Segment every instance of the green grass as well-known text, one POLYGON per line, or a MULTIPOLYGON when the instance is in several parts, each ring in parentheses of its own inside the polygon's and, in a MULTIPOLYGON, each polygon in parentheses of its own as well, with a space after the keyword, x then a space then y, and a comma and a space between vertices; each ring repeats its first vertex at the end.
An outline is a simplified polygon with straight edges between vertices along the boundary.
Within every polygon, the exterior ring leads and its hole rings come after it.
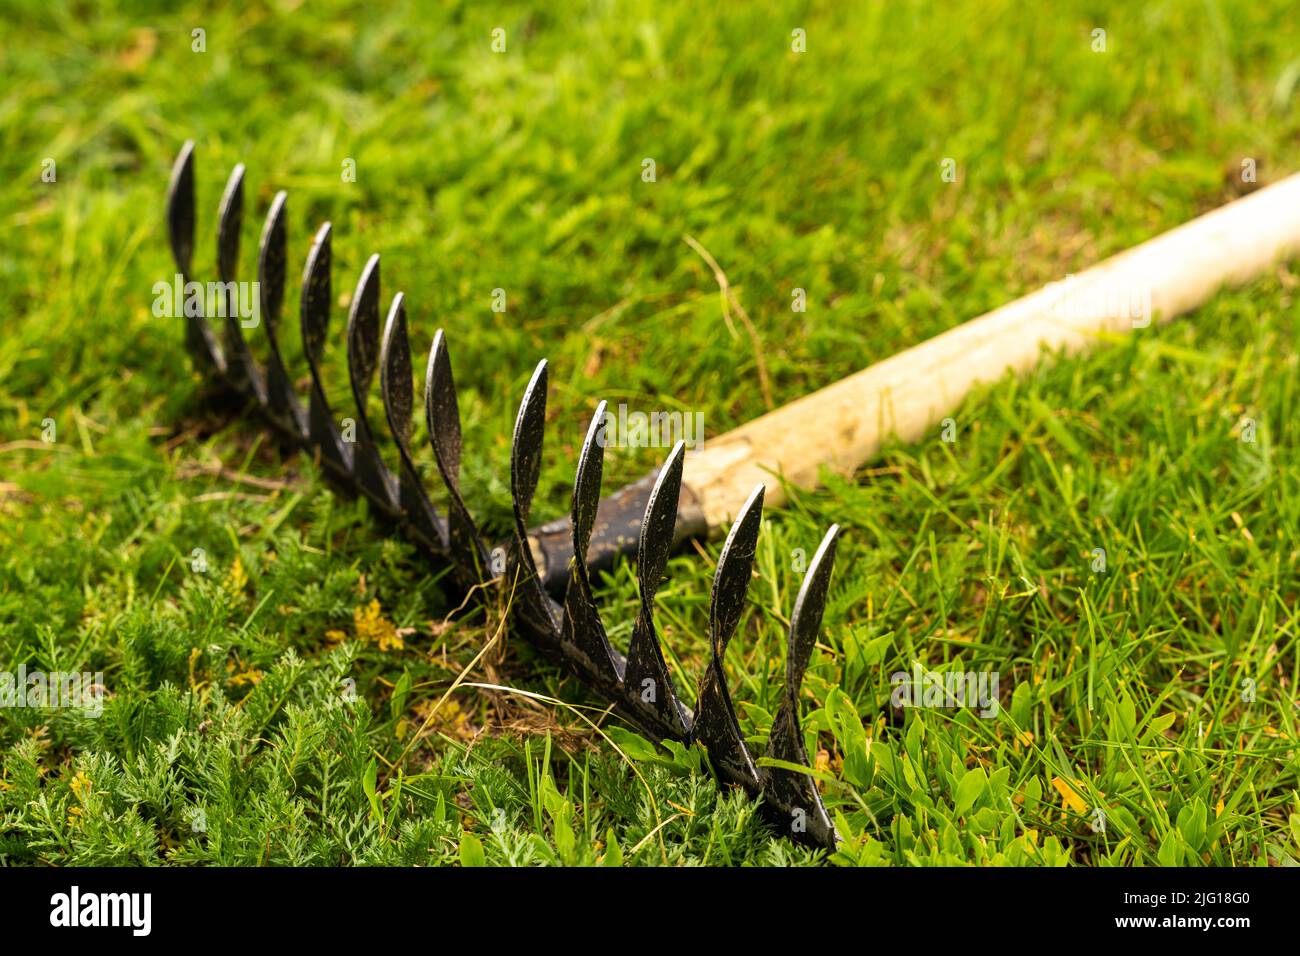
MULTIPOLYGON (((765 411, 760 362, 780 404, 1233 198, 1247 156, 1265 182, 1300 168, 1300 25, 1282 0, 1054 4, 1050 15, 1003 2, 727 5, 656 3, 538 5, 258 4, 240 14, 136 3, 48 3, 8 6, 0 32, 0 520, 0 669, 103 671, 109 696, 98 720, 67 711, 0 710, 0 856, 25 864, 824 863, 767 828, 738 794, 718 790, 696 751, 653 752, 589 708, 600 703, 506 635, 464 672, 499 627, 495 609, 460 617, 409 547, 385 537, 302 456, 282 457, 254 422, 207 410, 181 348, 180 322, 152 317, 152 285, 173 275, 161 214, 169 164, 183 139, 197 140, 200 223, 196 276, 212 279, 216 200, 230 165, 249 164, 242 275, 253 276, 256 230, 275 189, 289 190, 291 258, 325 217, 336 226, 332 398, 343 408, 342 305, 367 254, 382 252, 385 294, 406 291, 416 353, 445 327, 461 392, 468 503, 494 533, 506 529, 509 426, 534 363, 551 359, 548 444, 534 517, 561 515, 585 422, 598 398, 639 408, 702 411, 713 436, 765 411), (724 321, 714 278, 687 235, 717 258, 756 327, 759 347, 724 321), (790 52, 793 28, 807 30, 807 53, 790 52), (506 29, 506 53, 490 51, 492 28, 506 29), (807 289, 808 312, 790 310, 794 288, 807 289)), ((746 732, 763 741, 781 683, 784 627, 800 580, 792 559, 834 521, 845 527, 823 634, 806 680, 804 723, 845 842, 834 863, 1293 865, 1300 856, 1296 702, 1300 464, 1297 459, 1296 268, 1291 264, 1171 325, 980 391, 956 413, 957 440, 904 445, 767 518, 748 613, 726 661, 746 732), (993 721, 964 710, 890 709, 890 675, 913 667, 998 672, 1003 709, 993 721)), ((659 610, 674 676, 689 700, 701 666, 714 543, 672 561, 659 610)), ((604 583, 601 602, 616 644, 627 642, 636 587, 626 566, 604 583)), ((610 452, 607 484, 641 475, 663 451, 610 452)))

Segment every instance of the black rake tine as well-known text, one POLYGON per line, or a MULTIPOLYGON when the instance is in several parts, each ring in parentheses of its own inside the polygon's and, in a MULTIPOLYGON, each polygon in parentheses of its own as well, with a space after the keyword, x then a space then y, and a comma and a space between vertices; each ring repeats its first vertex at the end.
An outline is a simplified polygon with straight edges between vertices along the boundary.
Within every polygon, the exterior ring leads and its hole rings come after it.
POLYGON ((287 236, 286 215, 287 193, 281 191, 276 194, 268 211, 259 244, 258 269, 262 321, 269 348, 269 360, 265 370, 266 395, 268 412, 279 425, 293 434, 301 441, 307 438, 306 413, 285 367, 278 339, 278 332, 287 277, 287 236))
POLYGON ((219 208, 217 247, 218 276, 222 282, 234 281, 237 267, 243 207, 243 183, 245 172, 245 164, 237 163, 233 168, 224 188, 219 208))
POLYGON ((673 541, 685 452, 684 441, 678 440, 657 478, 649 499, 640 531, 637 564, 640 606, 633 628, 624 675, 626 692, 631 702, 666 731, 665 736, 685 737, 688 733, 687 719, 676 694, 655 628, 653 611, 655 595, 662 580, 673 541))
MULTIPOLYGON (((168 188, 167 203, 168 234, 174 261, 183 283, 190 280, 196 227, 195 204, 195 185, 193 156, 195 145, 192 140, 186 140, 174 163, 168 188)), ((190 314, 187 307, 188 297, 182 294, 182 301, 175 305, 184 314, 186 327, 185 336, 186 347, 192 358, 202 371, 221 377, 225 374, 225 360, 220 346, 207 323, 202 306, 197 314, 190 314)))
POLYGON ((506 570, 506 589, 514 591, 522 613, 535 631, 550 644, 558 643, 561 627, 559 607, 542 586, 527 536, 527 520, 539 477, 544 433, 548 376, 547 363, 544 358, 537 365, 521 401, 512 438, 510 476, 514 529, 510 558, 506 570))
POLYGON ((187 140, 183 145, 174 162, 168 189, 167 210, 168 233, 174 261, 179 271, 188 279, 191 268, 196 224, 195 209, 193 155, 195 144, 193 140, 187 140))
POLYGON ((448 494, 448 546, 464 583, 472 586, 487 578, 488 556, 487 548, 464 502, 460 489, 460 473, 462 441, 457 394, 445 334, 440 328, 435 334, 426 368, 425 387, 425 405, 426 423, 438 470, 448 494))
POLYGON ((565 612, 562 624, 561 643, 580 664, 590 670, 593 679, 615 686, 623 680, 624 661, 614 655, 593 597, 586 558, 593 528, 597 518, 603 468, 603 446, 601 441, 607 405, 601 400, 594 414, 581 450, 575 476, 571 510, 571 524, 574 555, 569 567, 570 577, 564 600, 565 612))
POLYGON ((217 240, 218 277, 223 285, 219 292, 223 302, 223 335, 228 376, 237 390, 254 399, 263 406, 267 405, 266 391, 260 369, 254 360, 243 335, 241 319, 237 312, 238 293, 236 287, 238 276, 238 259, 243 213, 243 191, 245 168, 241 162, 233 168, 220 201, 217 240))
POLYGON ((400 456, 399 495, 401 514, 410 521, 412 531, 418 542, 434 553, 445 554, 447 549, 447 537, 445 524, 430 503, 412 456, 410 447, 414 394, 404 295, 399 291, 392 300, 384 330, 380 352, 381 393, 389 427, 400 456))
MULTIPOLYGON (((780 705, 771 730, 766 757, 786 763, 809 766, 799 714, 799 693, 807 666, 820 629, 840 528, 833 524, 826 533, 809 567, 796 599, 790 622, 785 682, 780 705)), ((834 850, 837 837, 811 775, 777 766, 765 767, 763 794, 766 801, 781 817, 796 840, 834 850)))
POLYGON ((331 224, 327 221, 318 229, 307 257, 304 269, 300 313, 302 343, 312 379, 308 413, 308 431, 310 444, 319 452, 322 463, 336 480, 350 486, 352 473, 351 446, 343 442, 332 410, 326 397, 320 367, 326 341, 331 303, 331 224))
POLYGON ((379 361, 380 345, 380 256, 375 254, 370 257, 362 271, 351 301, 346 328, 347 354, 350 384, 356 408, 352 457, 353 473, 357 488, 388 517, 396 517, 400 511, 399 482, 384 462, 374 437, 368 414, 368 397, 379 361))
POLYGON ((711 595, 710 614, 710 659, 700 683, 692 735, 704 744, 715 767, 755 795, 760 787, 760 775, 744 742, 726 682, 722 658, 742 615, 753 567, 762 514, 764 487, 760 484, 751 494, 731 527, 719 557, 711 595))

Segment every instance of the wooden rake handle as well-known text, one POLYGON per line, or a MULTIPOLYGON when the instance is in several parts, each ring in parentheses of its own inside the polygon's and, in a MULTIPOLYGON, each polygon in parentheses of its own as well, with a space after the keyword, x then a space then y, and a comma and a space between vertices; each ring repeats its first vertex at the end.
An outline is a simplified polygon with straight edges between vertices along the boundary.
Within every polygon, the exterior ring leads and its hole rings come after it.
MULTIPOLYGON (((1076 353, 1110 337, 1171 319, 1204 303, 1223 285, 1240 285, 1259 277, 1278 260, 1300 254, 1300 174, 1295 174, 1106 260, 1080 274, 1052 284, 965 323, 704 443, 704 448, 686 458, 676 533, 678 540, 725 530, 755 487, 763 483, 769 508, 785 502, 785 483, 804 489, 816 486, 822 466, 847 473, 873 458, 891 436, 905 442, 916 442, 958 407, 975 386, 1033 367, 1046 352, 1076 353)), ((588 558, 594 568, 608 567, 618 555, 632 553, 654 474, 602 500, 588 558)), ((540 573, 550 587, 561 587, 572 551, 567 518, 528 534, 540 573)))
POLYGON ((1106 260, 1069 280, 1044 287, 704 443, 704 449, 686 460, 683 488, 694 497, 709 531, 726 527, 757 483, 767 483, 767 506, 780 505, 786 496, 778 478, 800 488, 814 488, 823 465, 847 473, 873 458, 891 435, 905 442, 917 441, 955 409, 976 385, 1031 368, 1047 350, 1077 353, 1107 336, 1129 332, 1148 321, 1165 322, 1204 303, 1222 286, 1249 283, 1281 259, 1300 253, 1300 174, 1295 174, 1106 260))

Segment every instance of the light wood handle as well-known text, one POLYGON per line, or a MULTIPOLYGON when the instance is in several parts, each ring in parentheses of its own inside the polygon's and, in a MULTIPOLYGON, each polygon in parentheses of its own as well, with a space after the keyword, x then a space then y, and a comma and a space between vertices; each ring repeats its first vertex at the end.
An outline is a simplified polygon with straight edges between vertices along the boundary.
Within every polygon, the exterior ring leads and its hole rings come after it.
POLYGON ((795 486, 813 488, 823 465, 848 473, 873 457, 891 434, 906 442, 917 441, 955 409, 975 385, 1033 367, 1045 349, 1073 353, 1095 344, 1102 335, 1128 332, 1142 325, 1141 306, 1148 306, 1147 321, 1165 322, 1202 304, 1223 285, 1238 285, 1256 278, 1280 259, 1300 253, 1300 173, 1233 202, 1111 258, 1064 282, 1053 284, 963 324, 718 437, 707 439, 702 450, 686 459, 684 483, 694 495, 710 529, 725 528, 757 484, 767 484, 766 503, 771 508, 785 499, 777 474, 795 486))

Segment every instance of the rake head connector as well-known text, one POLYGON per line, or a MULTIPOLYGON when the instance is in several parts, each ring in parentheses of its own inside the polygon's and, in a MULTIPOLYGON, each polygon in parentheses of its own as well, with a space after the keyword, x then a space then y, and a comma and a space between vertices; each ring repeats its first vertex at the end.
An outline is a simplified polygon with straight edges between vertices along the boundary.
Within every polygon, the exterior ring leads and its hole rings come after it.
MULTIPOLYGON (((537 648, 572 671, 624 719, 657 738, 704 744, 717 777, 761 800, 764 813, 780 831, 802 843, 833 850, 836 834, 811 775, 787 768, 808 765, 799 713, 799 690, 823 617, 839 529, 831 525, 807 569, 790 618, 785 685, 760 767, 740 731, 725 678, 723 656, 743 612, 760 527, 764 489, 757 486, 731 525, 716 567, 709 613, 709 659, 699 683, 694 713, 679 698, 662 651, 655 622, 655 596, 674 545, 708 530, 697 508, 681 493, 685 445, 679 441, 658 471, 602 500, 604 401, 596 409, 577 463, 570 518, 530 530, 527 519, 539 476, 547 394, 547 363, 539 362, 520 403, 511 449, 512 534, 495 549, 481 535, 461 496, 459 476, 463 439, 446 333, 435 332, 425 372, 424 411, 437 470, 447 493, 445 514, 433 508, 415 465, 410 444, 415 401, 405 299, 400 291, 391 300, 381 334, 380 259, 373 254, 361 272, 347 315, 346 343, 355 429, 346 441, 322 385, 321 361, 326 347, 331 301, 331 225, 320 226, 306 258, 301 294, 301 334, 312 383, 305 404, 286 369, 277 340, 287 271, 286 193, 273 198, 261 235, 258 259, 261 322, 270 352, 265 367, 254 360, 232 302, 242 221, 244 166, 234 168, 221 199, 217 232, 217 273, 227 300, 219 339, 202 310, 186 309, 185 342, 196 368, 214 384, 255 406, 285 441, 317 457, 334 486, 367 500, 384 523, 399 528, 465 592, 483 596, 494 582, 510 590, 511 624, 537 648), (626 655, 611 646, 592 592, 591 573, 634 551, 640 602, 626 655), (376 370, 387 423, 399 457, 396 473, 384 462, 366 411, 376 370)), ((166 204, 172 254, 183 281, 190 281, 195 229, 193 142, 186 142, 174 165, 166 204)))

